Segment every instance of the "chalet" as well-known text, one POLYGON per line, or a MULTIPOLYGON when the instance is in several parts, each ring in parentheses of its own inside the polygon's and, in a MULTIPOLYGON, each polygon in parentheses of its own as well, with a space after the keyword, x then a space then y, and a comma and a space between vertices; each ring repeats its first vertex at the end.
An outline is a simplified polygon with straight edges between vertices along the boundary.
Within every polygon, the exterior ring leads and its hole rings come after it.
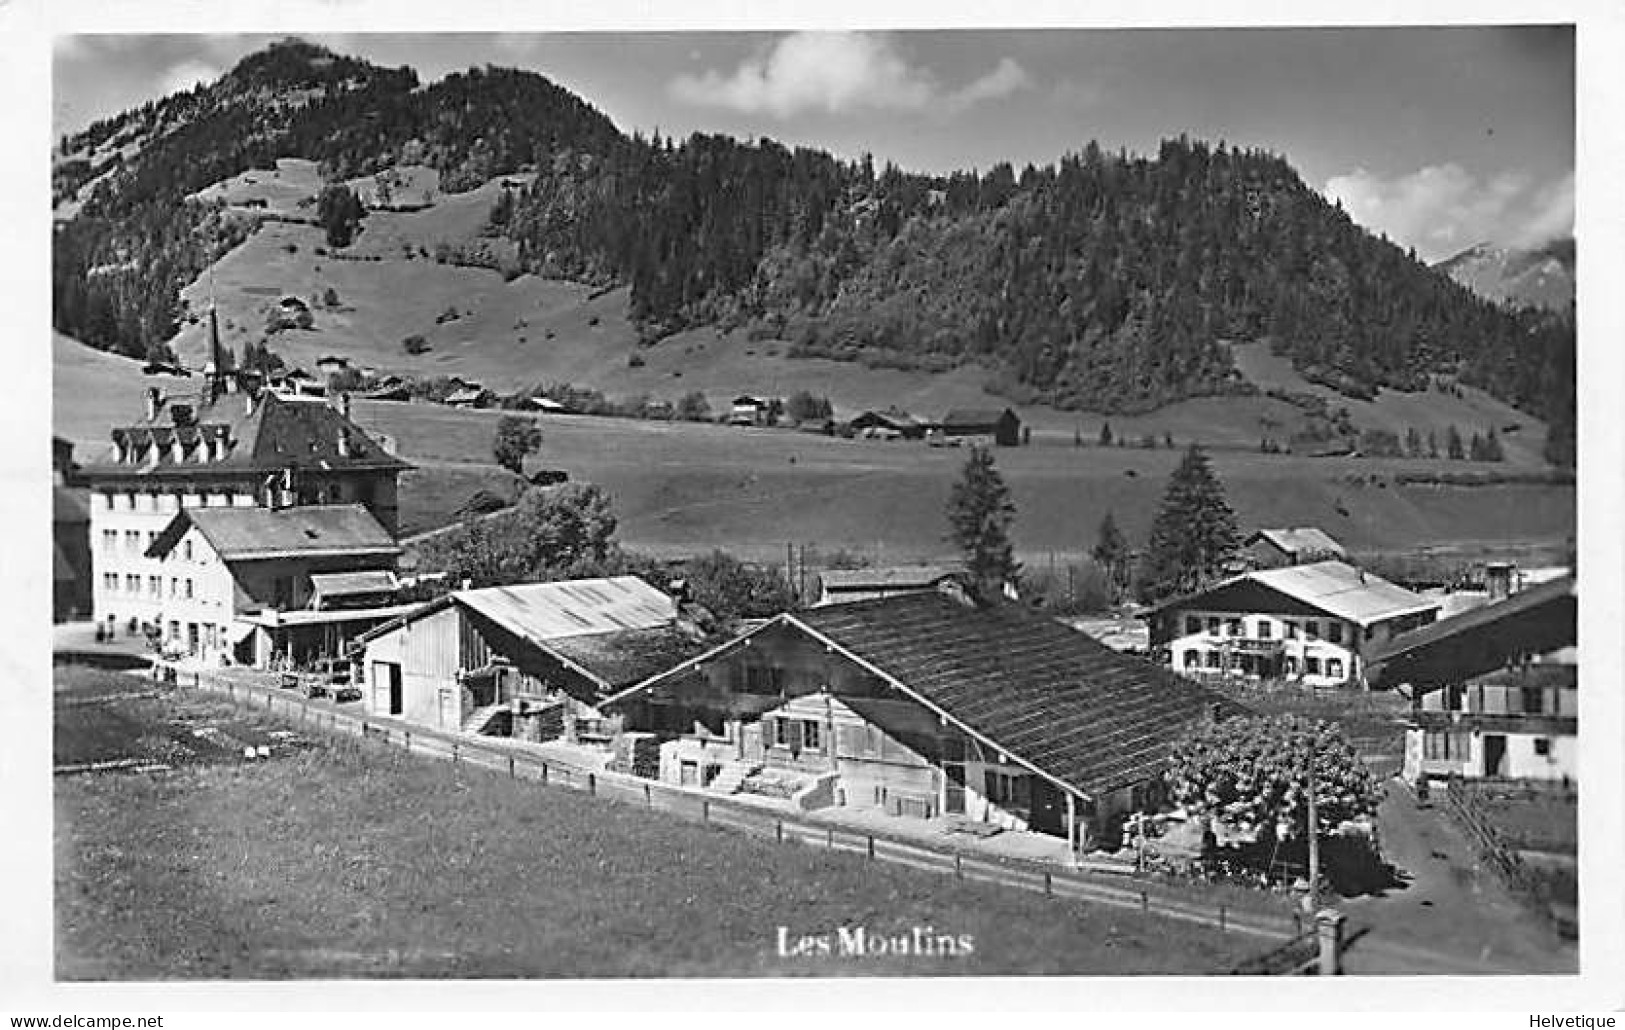
POLYGON ((881 411, 866 411, 854 418, 850 424, 854 432, 862 435, 873 429, 881 429, 902 438, 915 439, 925 436, 926 425, 908 413, 894 407, 881 411))
POLYGON ((742 395, 733 399, 727 420, 728 425, 758 426, 767 424, 770 407, 770 402, 748 395, 742 395))
POLYGON ((657 735, 662 780, 718 791, 776 794, 803 808, 850 807, 921 818, 979 822, 1058 835, 1082 846, 1120 814, 1153 800, 1172 740, 1188 725, 1241 710, 1206 689, 1141 659, 1118 654, 1073 630, 1016 606, 981 609, 930 591, 785 613, 600 704, 603 710, 621 713, 627 727, 657 735))
POLYGON ((822 605, 868 600, 924 591, 936 591, 958 585, 962 572, 954 567, 942 565, 909 566, 847 570, 829 569, 819 573, 820 588, 817 604, 822 605))
POLYGON ((340 658, 349 640, 404 610, 394 604, 393 568, 401 550, 386 529, 359 503, 278 508, 250 507, 180 508, 144 553, 154 570, 141 585, 150 609, 147 618, 166 648, 212 663, 235 662, 265 667, 275 658, 303 664, 322 658, 340 658))
POLYGON ((680 621, 676 601, 634 576, 456 590, 360 637, 352 654, 359 662, 368 710, 433 727, 538 740, 560 736, 607 741, 594 706, 604 698, 694 654, 699 649, 680 621))
POLYGON ((1196 593, 1166 601, 1150 612, 1150 647, 1174 668, 1192 676, 1237 676, 1258 679, 1288 679, 1312 686, 1366 685, 1364 662, 1390 639, 1435 620, 1439 604, 1337 560, 1243 573, 1196 593))
POLYGON ((333 403, 284 397, 270 391, 239 387, 239 380, 218 375, 205 382, 201 392, 166 395, 157 388, 148 388, 145 418, 113 428, 110 451, 84 468, 81 475, 90 488, 93 606, 96 620, 127 629, 170 624, 154 581, 168 583, 160 558, 148 556, 147 550, 183 509, 289 508, 294 506, 360 504, 388 535, 397 531, 397 476, 411 466, 395 457, 348 418, 348 397, 336 397, 333 403))
POLYGON ((1021 420, 1009 407, 1001 411, 976 409, 954 409, 946 413, 940 424, 941 433, 947 437, 988 437, 998 446, 1015 446, 1021 442, 1021 420))
POLYGON ((1541 584, 1395 638, 1372 657, 1373 680, 1378 686, 1396 688, 1410 697, 1411 706, 1404 760, 1404 776, 1413 783, 1435 776, 1556 780, 1578 778, 1577 597, 1575 577, 1568 576, 1541 584))
POLYGON ((1347 559, 1347 553, 1340 543, 1315 526, 1257 530, 1244 541, 1243 553, 1249 564, 1257 568, 1272 568, 1303 564, 1330 559, 1342 561, 1347 559))
POLYGON ((446 397, 444 403, 450 406, 466 408, 484 408, 489 406, 492 400, 491 392, 476 384, 469 384, 456 389, 446 397))

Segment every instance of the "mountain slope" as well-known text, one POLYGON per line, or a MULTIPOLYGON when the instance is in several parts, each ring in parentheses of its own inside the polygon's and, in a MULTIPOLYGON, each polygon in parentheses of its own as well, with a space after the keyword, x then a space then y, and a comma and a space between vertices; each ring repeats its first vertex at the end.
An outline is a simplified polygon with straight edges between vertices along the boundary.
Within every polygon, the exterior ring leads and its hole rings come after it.
POLYGON ((1566 312, 1575 300, 1575 244, 1573 238, 1563 238, 1537 248, 1503 248, 1481 243, 1434 265, 1435 269, 1481 297, 1497 303, 1541 308, 1556 312, 1566 312))
MULTIPOLYGON (((464 236, 480 222, 477 264, 606 286, 624 284, 638 343, 708 326, 785 341, 793 353, 907 369, 987 368, 998 391, 1015 401, 1113 413, 1148 412, 1183 399, 1251 393, 1226 343, 1265 341, 1309 379, 1356 397, 1422 389, 1441 376, 1477 386, 1552 423, 1553 459, 1572 460, 1573 326, 1568 320, 1499 309, 1363 230, 1307 186, 1281 156, 1168 140, 1154 158, 1105 153, 1092 143, 1053 166, 928 177, 775 143, 696 135, 683 142, 625 136, 589 105, 537 75, 498 69, 472 71, 420 88, 409 69, 388 71, 292 40, 251 56, 213 85, 98 125, 63 142, 57 177, 60 220, 53 254, 57 328, 95 346, 138 356, 167 343, 189 318, 180 290, 273 218, 289 217, 276 195, 254 210, 244 177, 288 157, 312 160, 325 184, 425 169, 438 201, 416 224, 382 211, 367 215, 358 242, 330 257, 395 263, 427 257, 430 222, 442 217, 464 236)), ((374 343, 390 348, 398 325, 389 323, 374 343)), ((365 309, 349 322, 361 333, 373 331, 365 309)))

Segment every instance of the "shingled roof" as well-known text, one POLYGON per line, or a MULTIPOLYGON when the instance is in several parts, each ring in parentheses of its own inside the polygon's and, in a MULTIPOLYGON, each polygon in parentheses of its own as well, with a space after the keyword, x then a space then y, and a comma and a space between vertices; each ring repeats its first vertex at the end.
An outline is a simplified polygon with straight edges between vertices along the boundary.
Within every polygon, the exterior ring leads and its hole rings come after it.
MULTIPOLYGON (((1057 783, 1090 797, 1144 781, 1162 770, 1179 731, 1216 712, 1222 717, 1247 711, 1218 694, 1142 658, 1121 654, 1049 618, 1016 607, 974 608, 934 592, 834 605, 784 614, 735 640, 734 644, 778 626, 809 634, 843 656, 860 663, 969 733, 1057 783)), ((616 702, 672 676, 698 661, 709 661, 730 645, 725 645, 608 700, 616 702)))

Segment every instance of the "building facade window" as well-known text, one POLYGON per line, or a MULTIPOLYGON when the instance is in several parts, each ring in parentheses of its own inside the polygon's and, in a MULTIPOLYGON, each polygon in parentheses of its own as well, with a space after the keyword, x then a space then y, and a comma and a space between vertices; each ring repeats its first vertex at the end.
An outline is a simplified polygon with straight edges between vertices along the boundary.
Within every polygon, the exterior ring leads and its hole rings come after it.
POLYGON ((1304 624, 1304 629, 1305 637, 1310 640, 1318 640, 1320 636, 1318 620, 1306 620, 1304 624))
POLYGON ((1533 747, 1534 753, 1538 756, 1550 756, 1550 738, 1538 737, 1533 739, 1533 747))
POLYGON ((105 553, 111 554, 116 550, 118 539, 118 531, 110 529, 104 529, 102 532, 102 548, 105 553))
POLYGON ((1319 657, 1311 655, 1304 658, 1306 675, 1320 675, 1321 671, 1321 663, 1319 657))
POLYGON ((1424 735, 1423 745, 1424 757, 1431 760, 1466 760, 1469 756, 1468 738, 1465 733, 1445 731, 1427 731, 1424 735))
POLYGON ((1341 643, 1343 640, 1343 624, 1339 621, 1333 621, 1328 623, 1327 628, 1327 638, 1332 643, 1341 643))
POLYGON ((125 585, 127 592, 133 595, 139 593, 140 585, 140 577, 135 574, 126 574, 125 581, 125 585))
POLYGON ((1230 618, 1227 622, 1227 635, 1231 637, 1239 637, 1243 634, 1242 621, 1240 618, 1230 618))
POLYGON ((1258 623, 1257 634, 1259 639, 1268 640, 1273 638, 1273 628, 1271 622, 1267 619, 1260 619, 1258 623))
POLYGON ((1202 621, 1199 616, 1191 615, 1187 615, 1185 621, 1185 630, 1186 634, 1199 634, 1202 630, 1202 621))
POLYGON ((154 598, 158 598, 162 596, 161 577, 155 575, 148 577, 148 594, 154 598))
POLYGON ((804 749, 812 750, 822 750, 821 739, 821 724, 815 720, 803 720, 802 735, 804 749))
POLYGON ((1207 619, 1207 630, 1208 634, 1216 636, 1220 633, 1221 625, 1221 619, 1216 616, 1209 616, 1207 619))
POLYGON ((985 771, 984 780, 985 794, 988 800, 996 804, 1020 808, 1026 807, 1028 803, 1027 781, 1025 776, 990 769, 985 771))
POLYGON ((1289 620, 1284 623, 1284 637, 1289 640, 1294 640, 1298 638, 1298 624, 1294 621, 1289 620))
POLYGON ((183 544, 183 556, 185 560, 190 561, 193 559, 193 548, 191 540, 186 540, 183 544))
POLYGON ((1209 669, 1215 669, 1219 668, 1219 652, 1210 650, 1205 652, 1205 666, 1209 669))
POLYGON ((184 598, 189 600, 193 598, 194 594, 193 580, 189 578, 184 580, 184 598))
POLYGON ((773 743, 777 746, 788 747, 790 742, 789 719, 773 719, 773 743))
POLYGON ((1183 666, 1188 669, 1198 667, 1200 659, 1198 650, 1187 650, 1183 652, 1183 666))
POLYGON ((1341 659, 1337 658, 1328 658, 1326 661, 1326 675, 1333 678, 1341 679, 1343 676, 1343 663, 1341 659))

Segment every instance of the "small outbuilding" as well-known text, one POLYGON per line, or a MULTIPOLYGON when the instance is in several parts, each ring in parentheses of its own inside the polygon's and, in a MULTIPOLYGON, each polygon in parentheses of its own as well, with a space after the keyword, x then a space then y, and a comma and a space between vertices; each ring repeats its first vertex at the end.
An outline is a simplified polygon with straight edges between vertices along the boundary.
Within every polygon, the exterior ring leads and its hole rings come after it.
POLYGON ((1000 411, 989 409, 952 409, 944 416, 940 426, 941 433, 947 437, 988 437, 998 446, 1017 446, 1021 441, 1021 420, 1012 409, 1007 407, 1000 411))

